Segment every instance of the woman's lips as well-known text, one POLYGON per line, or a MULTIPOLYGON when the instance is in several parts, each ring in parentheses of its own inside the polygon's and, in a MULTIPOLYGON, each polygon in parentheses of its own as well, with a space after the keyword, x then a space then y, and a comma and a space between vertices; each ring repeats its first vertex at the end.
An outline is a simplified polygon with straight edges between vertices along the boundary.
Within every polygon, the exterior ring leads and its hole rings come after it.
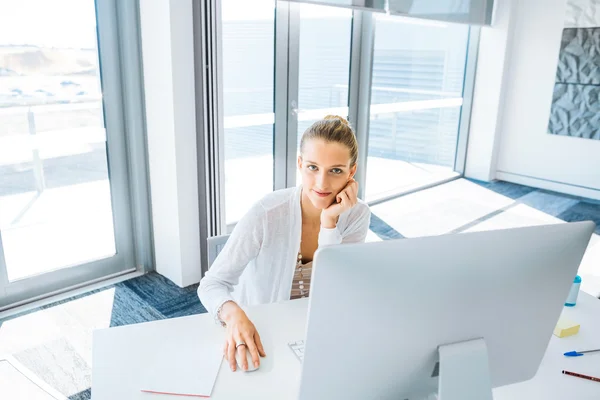
POLYGON ((312 189, 314 190, 312 191, 320 197, 327 197, 332 193, 330 192, 320 192, 316 190, 312 189))

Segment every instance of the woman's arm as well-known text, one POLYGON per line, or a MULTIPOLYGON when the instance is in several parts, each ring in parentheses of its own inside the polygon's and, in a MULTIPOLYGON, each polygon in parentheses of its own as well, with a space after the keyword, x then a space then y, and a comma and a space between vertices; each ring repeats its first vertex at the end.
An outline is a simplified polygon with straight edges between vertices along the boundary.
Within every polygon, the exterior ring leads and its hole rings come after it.
POLYGON ((359 243, 364 242, 369 229, 371 212, 369 208, 365 203, 359 202, 352 209, 350 218, 347 225, 342 232, 338 226, 329 229, 327 228, 321 227, 319 235, 319 247, 344 243, 359 243))
POLYGON ((365 203, 359 203, 354 207, 358 208, 356 218, 352 220, 346 228, 342 236, 342 243, 364 243, 369 230, 371 214, 370 209, 365 203))
POLYGON ((217 312, 227 301, 233 301, 232 292, 234 286, 238 284, 239 278, 250 261, 258 256, 262 244, 264 229, 264 209, 261 204, 257 202, 237 224, 224 247, 200 282, 198 294, 203 305, 213 317, 218 318, 217 312))

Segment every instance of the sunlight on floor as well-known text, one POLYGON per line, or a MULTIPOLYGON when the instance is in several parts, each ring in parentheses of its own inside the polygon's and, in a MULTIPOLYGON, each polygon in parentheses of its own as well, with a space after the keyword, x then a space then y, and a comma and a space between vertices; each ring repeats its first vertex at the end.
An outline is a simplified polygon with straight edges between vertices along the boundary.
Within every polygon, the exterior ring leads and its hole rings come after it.
MULTIPOLYGON (((0 326, 0 354, 18 354, 26 350, 34 348, 43 348, 45 345, 60 339, 66 340, 82 357, 91 369, 92 330, 110 327, 112 314, 115 289, 111 288, 49 308, 41 310, 3 322, 0 326)), ((88 387, 83 387, 78 390, 83 390, 88 387)))
POLYGON ((399 193, 411 191, 459 176, 452 168, 427 164, 407 162, 399 160, 387 159, 375 157, 368 157, 367 167, 366 188, 365 200, 368 202, 376 201, 399 193))
POLYGON ((372 211, 389 225, 406 237, 415 237, 445 234, 513 204, 514 200, 496 193, 464 179, 460 179, 452 182, 386 202, 372 207, 372 211))
POLYGON ((370 243, 368 242, 373 242, 382 241, 382 239, 377 236, 373 231, 369 230, 366 237, 365 242, 370 243))
POLYGON ((560 223, 564 223, 564 221, 523 204, 516 204, 497 215, 483 221, 472 227, 464 231, 466 232, 485 231, 490 230, 543 225, 560 223))

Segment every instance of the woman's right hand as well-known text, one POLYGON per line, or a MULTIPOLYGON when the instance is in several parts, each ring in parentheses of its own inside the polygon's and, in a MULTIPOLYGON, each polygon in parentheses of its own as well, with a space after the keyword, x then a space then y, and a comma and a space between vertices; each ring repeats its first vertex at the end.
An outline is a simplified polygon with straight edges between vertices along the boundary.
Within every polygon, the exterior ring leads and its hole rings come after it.
POLYGON ((255 368, 258 368, 260 364, 260 357, 266 357, 260 337, 254 325, 248 318, 244 311, 235 302, 228 302, 221 308, 221 318, 226 324, 226 339, 224 347, 224 354, 230 365, 231 370, 235 371, 237 367, 236 358, 236 350, 239 354, 242 362, 242 368, 245 372, 248 369, 246 351, 250 352, 255 368), (245 345, 236 346, 243 342, 245 345))

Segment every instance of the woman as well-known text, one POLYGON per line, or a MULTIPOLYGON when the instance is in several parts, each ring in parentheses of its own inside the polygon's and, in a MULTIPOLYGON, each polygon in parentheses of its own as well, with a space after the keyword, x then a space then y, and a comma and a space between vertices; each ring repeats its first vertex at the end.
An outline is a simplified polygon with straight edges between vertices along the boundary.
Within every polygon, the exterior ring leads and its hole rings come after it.
POLYGON ((280 190, 267 195, 250 209, 238 223, 223 249, 201 282, 198 291, 201 302, 216 319, 227 328, 224 352, 234 372, 236 368, 235 354, 238 347, 243 361, 242 369, 247 370, 246 349, 250 351, 255 368, 260 364, 259 356, 266 356, 258 331, 238 304, 245 305, 261 304, 309 296, 313 256, 318 247, 343 243, 364 242, 369 227, 370 211, 365 203, 357 199, 358 184, 353 180, 357 167, 358 148, 354 133, 346 120, 338 116, 327 116, 307 129, 301 139, 298 165, 302 178, 302 185, 296 188, 280 190))

